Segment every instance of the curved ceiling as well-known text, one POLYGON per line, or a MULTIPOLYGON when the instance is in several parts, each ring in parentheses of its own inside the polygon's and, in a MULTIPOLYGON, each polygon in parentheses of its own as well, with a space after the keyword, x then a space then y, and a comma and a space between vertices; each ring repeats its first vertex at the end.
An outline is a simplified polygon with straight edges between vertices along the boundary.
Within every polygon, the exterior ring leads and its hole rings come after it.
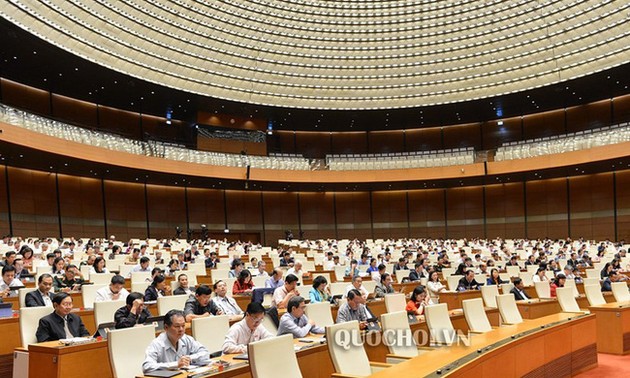
POLYGON ((98 64, 138 78, 195 94, 254 104, 311 109, 390 109, 455 103, 523 91, 575 79, 628 63, 630 44, 630 2, 609 0, 563 1, 495 0, 404 1, 350 0, 328 1, 268 0, 4 0, 0 15, 46 41, 98 64))

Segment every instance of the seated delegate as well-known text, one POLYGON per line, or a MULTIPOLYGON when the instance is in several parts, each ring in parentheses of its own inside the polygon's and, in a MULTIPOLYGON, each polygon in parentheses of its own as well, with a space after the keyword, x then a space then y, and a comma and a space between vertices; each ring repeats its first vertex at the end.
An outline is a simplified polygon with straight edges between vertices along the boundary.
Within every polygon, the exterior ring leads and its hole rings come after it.
POLYGON ((191 365, 206 365, 210 363, 209 352, 202 344, 198 342, 191 336, 185 334, 186 323, 184 313, 180 310, 170 310, 164 317, 164 332, 151 342, 147 348, 145 354, 145 359, 142 365, 143 372, 146 373, 162 369, 182 368, 191 365))

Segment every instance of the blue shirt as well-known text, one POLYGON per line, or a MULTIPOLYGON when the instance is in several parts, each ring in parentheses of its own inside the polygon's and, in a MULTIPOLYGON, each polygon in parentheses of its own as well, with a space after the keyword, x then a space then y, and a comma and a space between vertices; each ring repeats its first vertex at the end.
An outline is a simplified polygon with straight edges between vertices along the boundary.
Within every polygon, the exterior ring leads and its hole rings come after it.
POLYGON ((271 277, 265 281, 265 287, 267 288, 271 288, 275 289, 284 285, 284 281, 281 279, 277 281, 275 281, 273 277, 271 277))

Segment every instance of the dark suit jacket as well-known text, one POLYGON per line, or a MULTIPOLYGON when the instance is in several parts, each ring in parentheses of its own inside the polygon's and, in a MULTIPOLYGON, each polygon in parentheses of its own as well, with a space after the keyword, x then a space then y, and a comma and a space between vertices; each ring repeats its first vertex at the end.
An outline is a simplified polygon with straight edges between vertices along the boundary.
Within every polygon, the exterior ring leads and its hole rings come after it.
POLYGON ((142 311, 138 317, 135 313, 131 313, 129 308, 125 305, 117 310, 114 317, 116 323, 115 327, 116 329, 133 327, 137 324, 142 324, 146 322, 147 318, 151 317, 150 312, 144 307, 142 311))
POLYGON ((480 284, 474 279, 470 282, 467 281, 465 277, 462 277, 459 281, 457 289, 458 291, 475 290, 479 289, 480 284))
POLYGON ((522 295, 516 288, 512 288, 510 292, 511 293, 514 295, 516 301, 517 300, 524 300, 531 299, 526 296, 527 295, 522 295))
POLYGON ((413 271, 412 269, 409 275, 409 280, 412 281, 420 281, 420 279, 425 277, 424 272, 422 274, 418 274, 415 269, 413 271))
MULTIPOLYGON (((157 300, 159 296, 158 291, 155 286, 150 285, 145 291, 144 297, 144 301, 146 302, 157 301, 157 300)), ((162 295, 164 294, 163 292, 162 295)))
MULTIPOLYGON (((183 288, 179 287, 173 291, 173 295, 186 295, 186 293, 183 288)), ((194 288, 196 287, 190 287, 191 293, 194 293, 196 289, 194 288)))
MULTIPOLYGON (((32 307, 45 306, 44 300, 39 290, 35 290, 26 294, 25 299, 25 303, 26 307, 32 307)), ((48 295, 52 301, 53 295, 49 291, 48 295)))
MULTIPOLYGON (((39 320, 39 325, 36 334, 38 342, 53 341, 66 338, 64 327, 64 320, 54 312, 39 320)), ((90 335, 79 316, 72 313, 68 315, 68 327, 71 333, 75 337, 86 337, 90 335)))

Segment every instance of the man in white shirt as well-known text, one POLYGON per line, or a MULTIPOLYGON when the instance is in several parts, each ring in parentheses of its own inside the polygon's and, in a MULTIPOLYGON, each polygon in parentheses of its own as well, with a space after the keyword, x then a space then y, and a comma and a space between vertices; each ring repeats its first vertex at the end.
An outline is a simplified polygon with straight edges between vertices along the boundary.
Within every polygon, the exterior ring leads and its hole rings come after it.
POLYGON ((304 276, 305 274, 302 269, 303 265, 301 261, 299 260, 295 260, 294 264, 295 265, 287 270, 287 275, 292 274, 299 278, 304 276))
POLYGON ((259 262, 258 260, 257 266, 258 272, 257 277, 269 277, 269 275, 267 271, 266 270, 266 265, 265 261, 261 260, 259 262))
POLYGON ((5 265, 2 269, 2 280, 0 283, 0 298, 5 298, 13 294, 11 288, 15 288, 24 287, 23 283, 19 280, 15 278, 15 267, 12 265, 5 265))
POLYGON ((250 302, 247 308, 245 318, 232 326, 227 333, 222 349, 224 354, 241 354, 247 352, 247 345, 251 342, 257 341, 273 337, 275 336, 263 326, 261 324, 265 316, 265 311, 263 306, 259 303, 255 302, 250 302))
POLYGON ((287 312, 283 314, 279 322, 278 332, 278 336, 285 334, 292 334, 294 338, 301 338, 306 336, 310 333, 319 334, 325 333, 324 328, 317 326, 313 320, 308 318, 305 314, 305 308, 306 306, 304 298, 299 296, 295 296, 288 301, 287 312))
POLYGON ((144 373, 162 369, 170 369, 183 368, 191 365, 196 365, 200 366, 207 365, 211 362, 209 357, 210 353, 202 344, 198 342, 192 337, 185 334, 186 324, 183 312, 180 310, 170 310, 164 317, 164 328, 165 332, 161 333, 157 338, 153 340, 146 350, 145 357, 142 367, 144 373))
POLYGON ((357 275, 355 275, 352 279, 352 283, 346 287, 346 291, 344 297, 346 297, 348 293, 349 292, 354 289, 358 290, 361 294, 362 298, 365 300, 367 300, 369 293, 366 288, 362 285, 362 277, 357 275))
POLYGON ((286 308, 288 302, 290 298, 300 295, 297 289, 298 279, 295 275, 289 274, 286 278, 283 286, 276 288, 274 292, 271 305, 279 309, 286 308))
POLYGON ((139 263, 132 268, 129 274, 129 277, 131 277, 131 273, 134 272, 146 272, 151 273, 152 268, 150 266, 150 261, 149 257, 145 256, 144 256, 140 258, 139 263))
POLYGON ((108 301, 122 300, 126 300, 126 298, 130 293, 124 288, 125 280, 122 276, 116 275, 112 277, 109 286, 100 289, 96 291, 95 296, 95 302, 108 301))
POLYGON ((222 310, 223 314, 230 315, 230 320, 234 320, 242 318, 243 311, 235 300, 227 295, 227 285, 224 281, 220 280, 215 283, 213 287, 215 292, 215 297, 212 298, 212 302, 214 302, 216 306, 222 310))

